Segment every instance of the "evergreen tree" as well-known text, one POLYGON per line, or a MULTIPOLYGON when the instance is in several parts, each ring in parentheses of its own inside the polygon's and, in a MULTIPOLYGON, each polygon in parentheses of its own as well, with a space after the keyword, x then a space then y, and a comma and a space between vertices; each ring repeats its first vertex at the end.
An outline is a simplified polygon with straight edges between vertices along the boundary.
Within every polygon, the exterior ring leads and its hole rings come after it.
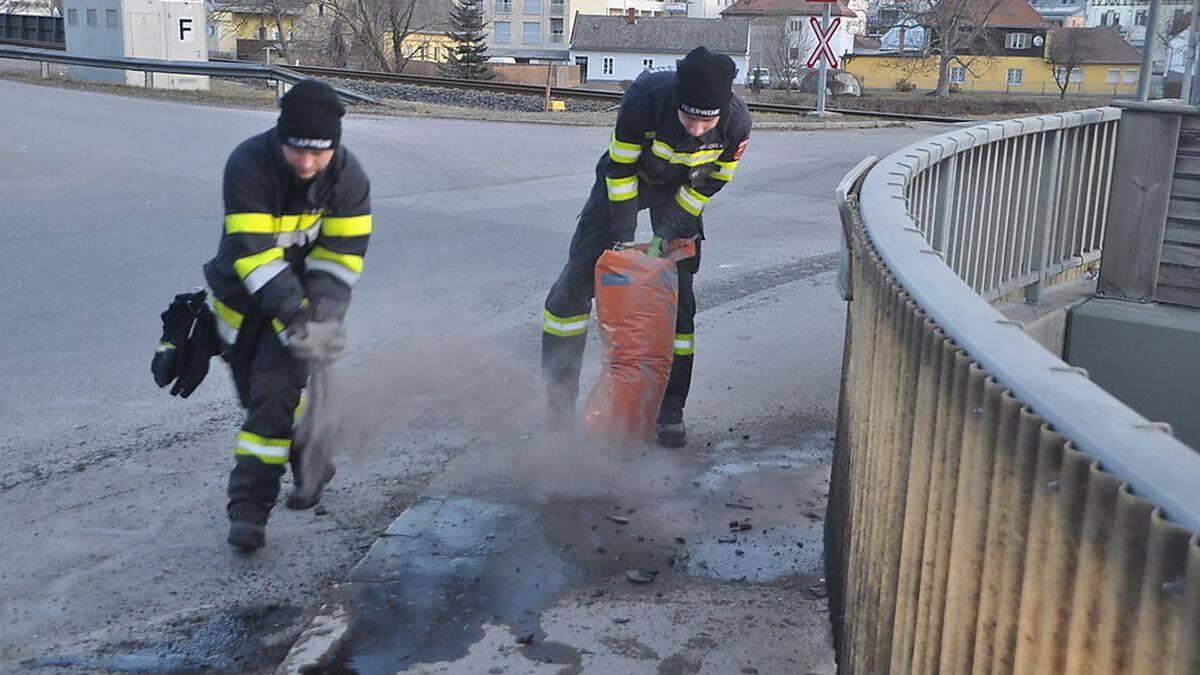
POLYGON ((487 47, 485 37, 483 14, 483 0, 453 0, 454 4, 450 17, 450 29, 447 34, 455 44, 441 68, 445 76, 461 79, 491 79, 493 74, 487 65, 485 53, 487 47))

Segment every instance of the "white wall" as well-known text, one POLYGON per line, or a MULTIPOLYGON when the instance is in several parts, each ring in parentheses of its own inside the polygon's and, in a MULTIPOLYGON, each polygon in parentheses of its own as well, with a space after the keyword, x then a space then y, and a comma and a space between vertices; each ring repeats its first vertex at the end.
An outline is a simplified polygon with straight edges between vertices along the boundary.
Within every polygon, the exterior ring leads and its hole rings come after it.
MULTIPOLYGON (((654 53, 608 52, 585 50, 573 50, 571 54, 573 62, 578 56, 588 58, 587 77, 588 81, 618 81, 635 79, 644 71, 643 59, 653 59, 653 67, 674 67, 676 61, 684 57, 686 53, 654 53), (613 72, 609 74, 604 73, 604 58, 611 58, 613 62, 613 72)), ((745 85, 748 68, 746 55, 731 55, 738 69, 737 82, 745 85)))
POLYGON ((735 0, 687 0, 688 7, 687 16, 690 18, 697 18, 720 19, 720 12, 733 4, 735 0))
MULTIPOLYGON (((780 49, 774 45, 780 40, 777 25, 774 20, 761 20, 757 19, 752 22, 750 30, 750 48, 749 61, 752 67, 766 67, 776 70, 773 63, 774 55, 780 49)), ((799 66, 803 69, 807 60, 817 45, 817 39, 809 21, 809 17, 796 17, 800 19, 803 27, 802 31, 790 33, 790 43, 800 51, 799 66)), ((847 54, 853 52, 854 36, 851 25, 843 20, 834 34, 831 43, 831 48, 840 61, 847 54)))
MULTIPOLYGON (((1140 11, 1149 14, 1149 0, 1090 0, 1086 6, 1084 16, 1084 25, 1088 27, 1101 26, 1105 14, 1111 15, 1107 25, 1112 25, 1112 15, 1119 16, 1118 31, 1139 50, 1146 36, 1146 26, 1135 26, 1136 16, 1140 11)), ((1177 11, 1190 11, 1192 4, 1191 0, 1163 0, 1160 9, 1158 34, 1161 35, 1169 30, 1177 11)), ((1160 42, 1156 45, 1156 49, 1161 53, 1165 47, 1160 38, 1160 42)))

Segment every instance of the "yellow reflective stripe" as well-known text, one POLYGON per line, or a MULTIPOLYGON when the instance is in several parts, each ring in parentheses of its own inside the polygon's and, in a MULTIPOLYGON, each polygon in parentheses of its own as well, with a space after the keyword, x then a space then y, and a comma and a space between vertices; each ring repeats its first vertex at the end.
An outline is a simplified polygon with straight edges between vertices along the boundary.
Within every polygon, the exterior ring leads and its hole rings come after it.
POLYGON ((695 353, 695 334, 682 334, 676 333, 674 341, 674 353, 677 355, 691 355, 695 353))
POLYGON ((662 140, 655 140, 650 148, 654 155, 673 164, 681 164, 692 167, 716 161, 723 154, 723 149, 711 149, 690 153, 677 151, 671 146, 662 140))
POLYGON ((307 229, 315 224, 321 218, 321 214, 286 214, 279 216, 275 216, 265 213, 237 213, 225 215, 225 229, 227 233, 273 234, 307 229))
POLYGON ((636 162, 642 151, 642 147, 637 144, 624 142, 617 139, 614 132, 612 135, 609 150, 609 155, 612 160, 619 163, 627 164, 631 164, 636 162))
POLYGON ((239 330, 244 320, 244 315, 217 299, 212 298, 212 306, 216 315, 225 323, 236 330, 239 330))
POLYGON ((234 213, 225 216, 225 232, 232 234, 239 233, 268 234, 276 232, 274 218, 268 213, 234 213))
POLYGON ((710 174, 711 177, 715 179, 727 182, 732 180, 734 172, 738 165, 739 161, 725 162, 717 161, 716 163, 718 170, 710 174))
POLYGON ((237 442, 234 455, 246 455, 256 457, 263 462, 269 464, 282 464, 287 462, 290 454, 291 439, 283 439, 269 438, 245 431, 240 431, 237 436, 237 442))
POLYGON ((689 185, 684 184, 680 187, 675 196, 677 203, 686 211, 694 216, 699 216, 706 204, 710 198, 696 191, 689 185))
POLYGON ((638 195, 638 178, 635 176, 624 178, 612 178, 606 177, 606 183, 608 196, 611 201, 624 201, 636 198, 638 195))
POLYGON ((363 256, 338 253, 317 245, 306 257, 310 260, 323 260, 333 262, 341 265, 357 274, 361 274, 364 263, 363 256))
POLYGON ((321 233, 326 236, 343 237, 349 237, 369 235, 373 231, 372 216, 368 215, 341 217, 325 217, 321 223, 321 233))
POLYGON ((562 337, 586 334, 590 314, 586 314, 569 317, 559 317, 544 309, 543 316, 543 332, 562 337))
POLYGON ((234 268, 239 277, 244 280, 248 276, 255 270, 273 261, 282 259, 284 255, 282 249, 277 247, 273 247, 262 252, 241 258, 237 259, 234 263, 234 268))

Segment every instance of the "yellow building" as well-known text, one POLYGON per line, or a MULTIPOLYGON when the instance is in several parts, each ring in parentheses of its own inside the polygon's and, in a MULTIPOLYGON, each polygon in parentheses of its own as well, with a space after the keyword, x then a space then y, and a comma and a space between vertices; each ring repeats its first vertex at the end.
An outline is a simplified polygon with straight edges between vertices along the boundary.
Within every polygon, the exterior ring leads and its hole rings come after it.
POLYGON ((208 20, 208 47, 210 55, 218 55, 222 57, 260 60, 265 58, 262 48, 272 44, 277 46, 281 38, 291 40, 295 19, 291 14, 277 17, 265 7, 226 4, 217 6, 210 14, 208 20))
POLYGON ((444 0, 414 0, 415 4, 409 26, 410 32, 401 39, 401 53, 410 60, 440 63, 447 60, 457 43, 449 37, 451 2, 444 0))
POLYGON ((409 34, 402 39, 401 44, 402 54, 413 60, 419 61, 442 62, 446 61, 457 43, 444 33, 436 32, 415 32, 409 34))
MULTIPOLYGON (((1060 95, 1060 83, 1067 84, 1067 93, 1072 95, 1127 96, 1136 94, 1140 56, 1123 38, 1109 27, 1090 28, 1054 28, 1046 32, 1045 48, 1034 54, 979 56, 963 56, 967 66, 955 63, 951 68, 950 81, 959 91, 1020 94, 1060 95)), ((898 80, 906 80, 918 90, 934 90, 938 81, 938 59, 913 53, 901 54, 894 53, 857 53, 847 57, 844 68, 859 79, 864 89, 896 89, 898 80)))

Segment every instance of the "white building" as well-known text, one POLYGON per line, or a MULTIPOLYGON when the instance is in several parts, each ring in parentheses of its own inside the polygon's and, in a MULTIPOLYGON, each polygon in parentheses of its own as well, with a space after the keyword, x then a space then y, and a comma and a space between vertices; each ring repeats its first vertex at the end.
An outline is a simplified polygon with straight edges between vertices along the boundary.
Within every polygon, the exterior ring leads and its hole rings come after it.
MULTIPOLYGON (((772 77, 794 77, 807 66, 807 62, 819 43, 811 20, 815 17, 819 23, 827 3, 811 2, 804 0, 738 0, 722 12, 723 21, 741 17, 751 20, 749 62, 752 68, 764 67, 770 70, 772 77)), ((853 52, 855 31, 859 29, 859 15, 840 0, 830 5, 832 16, 841 18, 830 41, 830 47, 838 61, 845 55, 853 52)))
POLYGON ((748 72, 749 22, 741 19, 699 19, 680 17, 633 17, 580 15, 576 18, 570 53, 589 81, 618 81, 635 79, 642 72, 652 68, 671 67, 693 49, 702 45, 715 52, 726 54, 733 59, 738 69, 737 81, 745 85, 748 72))
POLYGON ((485 0, 485 16, 489 56, 512 58, 520 62, 568 61, 568 43, 577 16, 626 16, 631 13, 639 17, 684 16, 689 12, 688 0, 485 0))
MULTIPOLYGON (((1084 11, 1084 25, 1088 27, 1103 26, 1111 26, 1137 49, 1141 51, 1146 39, 1150 4, 1148 0, 1089 0, 1084 11)), ((1162 0, 1160 10, 1158 26, 1153 33, 1158 36, 1159 42, 1155 47, 1160 56, 1170 38, 1170 29, 1177 18, 1190 12, 1193 0, 1162 0)))
MULTIPOLYGON (((159 2, 155 0, 63 0, 67 53, 90 56, 127 57, 164 60, 208 61, 205 6, 202 0, 174 0, 170 2, 159 2)), ((70 66, 69 73, 72 78, 141 86, 147 82, 142 72, 70 66)), ((152 83, 155 88, 188 89, 208 89, 208 77, 158 73, 153 75, 152 83)))

